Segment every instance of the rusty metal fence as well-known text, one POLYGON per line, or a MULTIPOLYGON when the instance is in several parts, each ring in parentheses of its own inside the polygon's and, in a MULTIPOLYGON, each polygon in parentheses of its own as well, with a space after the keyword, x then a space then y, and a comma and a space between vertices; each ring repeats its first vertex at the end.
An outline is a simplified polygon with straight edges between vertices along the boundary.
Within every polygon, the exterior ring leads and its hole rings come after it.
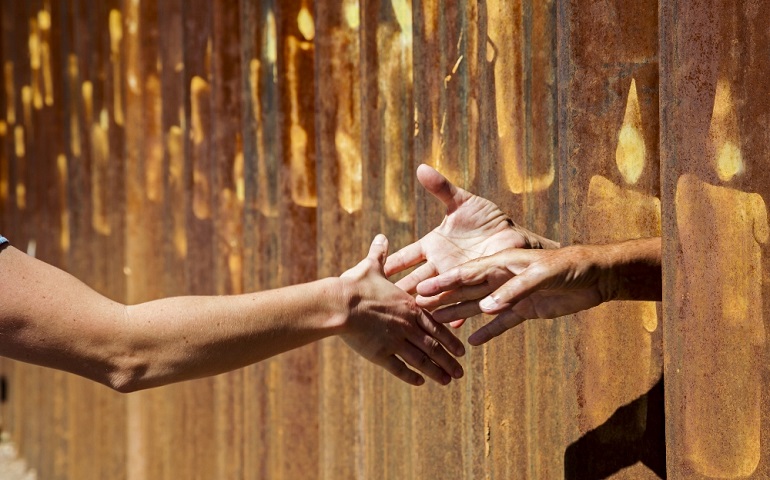
MULTIPOLYGON (((770 75, 770 5, 760 1, 480 0, 457 2, 442 0, 30 0, 0 2, 0 52, 4 87, 0 95, 0 229, 16 246, 72 273, 111 298, 131 303, 180 294, 224 294, 276 287, 340 273, 360 259, 374 233, 385 232, 395 249, 426 233, 442 219, 442 209, 413 179, 417 164, 430 163, 461 186, 494 200, 525 226, 564 243, 593 243, 660 235, 664 238, 664 303, 612 303, 565 319, 533 321, 464 356, 465 378, 447 387, 410 388, 357 357, 337 340, 329 340, 226 375, 125 396, 66 374, 0 359, 3 384, 2 424, 41 479, 570 478, 767 478, 770 474, 770 414, 765 327, 770 269, 764 247, 768 240, 770 75)), ((460 335, 484 322, 477 318, 460 335)))

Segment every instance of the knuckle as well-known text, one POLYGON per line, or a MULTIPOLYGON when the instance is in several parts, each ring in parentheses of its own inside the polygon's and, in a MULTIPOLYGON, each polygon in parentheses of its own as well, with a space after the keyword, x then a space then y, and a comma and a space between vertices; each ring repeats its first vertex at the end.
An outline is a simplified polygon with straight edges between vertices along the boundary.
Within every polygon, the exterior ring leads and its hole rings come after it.
POLYGON ((428 354, 432 357, 436 358, 435 357, 440 354, 443 350, 439 342, 434 339, 430 338, 428 342, 428 354))
POLYGON ((421 369, 432 364, 430 358, 427 354, 423 353, 420 357, 418 364, 419 365, 421 369))

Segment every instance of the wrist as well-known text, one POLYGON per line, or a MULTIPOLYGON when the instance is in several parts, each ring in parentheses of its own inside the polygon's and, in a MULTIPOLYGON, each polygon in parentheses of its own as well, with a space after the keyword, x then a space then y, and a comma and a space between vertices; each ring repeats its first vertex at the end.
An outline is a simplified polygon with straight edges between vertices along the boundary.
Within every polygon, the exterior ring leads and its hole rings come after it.
POLYGON ((346 334, 351 330, 356 306, 360 303, 361 295, 358 282, 353 279, 345 277, 335 278, 336 282, 334 287, 336 293, 335 297, 334 330, 334 334, 346 334))
POLYGON ((356 296, 355 287, 355 282, 341 277, 331 277, 319 281, 321 284, 323 298, 327 299, 327 304, 324 325, 328 337, 345 333, 349 328, 350 320, 352 309, 352 299, 356 296))
POLYGON ((660 242, 660 238, 634 240, 608 245, 593 247, 602 250, 600 271, 603 273, 600 282, 600 290, 605 301, 614 300, 636 300, 659 301, 662 297, 662 288, 660 242))

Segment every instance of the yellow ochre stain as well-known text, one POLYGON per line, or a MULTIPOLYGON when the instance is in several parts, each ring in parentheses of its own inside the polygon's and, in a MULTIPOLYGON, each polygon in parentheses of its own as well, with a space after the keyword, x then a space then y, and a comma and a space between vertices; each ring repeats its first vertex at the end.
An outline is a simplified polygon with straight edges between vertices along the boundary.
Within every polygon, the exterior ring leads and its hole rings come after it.
POLYGON ((50 42, 49 42, 51 23, 50 13, 46 10, 38 11, 37 20, 40 31, 40 51, 43 81, 44 101, 45 105, 50 107, 54 104, 53 87, 53 78, 51 68, 50 42))
POLYGON ((646 148, 642 131, 642 123, 641 112, 635 80, 632 79, 627 99, 624 119, 619 134, 615 157, 617 166, 625 181, 630 184, 636 184, 644 169, 646 158, 646 148))
MULTIPOLYGON (((70 146, 72 153, 75 157, 81 157, 81 137, 80 122, 78 116, 77 108, 70 108, 70 146)), ((72 53, 68 58, 68 72, 73 98, 76 94, 77 90, 76 86, 79 78, 78 58, 72 53)))
POLYGON ((184 258, 187 254, 187 241, 185 225, 184 192, 184 162, 183 131, 179 126, 171 126, 168 132, 166 145, 167 147, 169 166, 169 195, 171 204, 175 206, 172 210, 172 228, 173 244, 179 257, 184 258))
MULTIPOLYGON (((9 192, 10 172, 9 173, 10 165, 5 153, 5 148, 0 149, 0 202, 4 203, 7 200, 9 192)), ((0 120, 0 146, 4 146, 6 141, 7 131, 7 126, 6 122, 0 120)))
POLYGON ((92 204, 92 226, 96 232, 106 236, 111 234, 111 228, 108 216, 109 168, 110 147, 109 138, 109 118, 106 110, 102 110, 100 117, 100 123, 94 123, 91 129, 91 161, 92 165, 91 180, 92 204))
POLYGON ((84 107, 84 111, 86 124, 90 124, 94 121, 93 118, 93 84, 89 81, 84 81, 81 86, 81 93, 83 101, 84 107))
POLYGON ((401 47, 411 46, 413 35, 412 4, 411 0, 391 0, 391 5, 397 22, 401 30, 401 47))
POLYGON ((729 181, 735 176, 744 172, 744 164, 740 144, 737 114, 730 85, 727 79, 720 79, 717 83, 709 132, 709 136, 715 156, 715 169, 721 181, 729 181))
POLYGON ((160 202, 163 198, 163 142, 162 138, 161 85, 160 80, 157 75, 151 74, 146 78, 144 95, 145 111, 145 122, 144 127, 145 139, 145 186, 147 198, 153 202, 160 202))
POLYGON ((71 241, 70 220, 69 216, 67 188, 68 180, 68 170, 67 159, 65 155, 61 154, 57 156, 57 165, 59 189, 60 217, 60 234, 59 243, 60 249, 64 252, 69 252, 71 241))
POLYGON ((16 122, 16 112, 15 108, 16 100, 14 76, 14 62, 6 61, 4 65, 4 80, 7 108, 6 119, 9 125, 14 125, 16 122))
POLYGON ((317 202, 315 179, 315 166, 311 157, 310 139, 305 128, 301 123, 302 117, 300 113, 300 85, 301 81, 298 70, 301 59, 302 42, 291 36, 287 38, 288 58, 286 76, 290 106, 289 149, 289 158, 291 170, 291 192, 294 203, 303 207, 317 207, 317 202))
MULTIPOLYGON (((190 135, 194 146, 198 147, 203 144, 207 135, 210 94, 210 87, 207 81, 196 75, 191 81, 191 130, 190 135)), ((197 218, 202 220, 210 218, 211 214, 210 198, 211 192, 209 173, 203 171, 200 156, 209 152, 198 152, 194 157, 193 168, 193 212, 197 218)))
POLYGON ((14 136, 15 154, 17 158, 21 158, 25 157, 26 153, 25 140, 25 132, 24 127, 19 125, 14 128, 14 136))
POLYGON ((24 125, 28 132, 32 132, 32 119, 33 99, 33 95, 32 88, 26 85, 22 87, 21 92, 23 115, 24 119, 23 121, 24 125))
POLYGON ((345 22, 350 29, 357 30, 360 28, 360 7, 359 0, 344 0, 342 9, 345 22))
POLYGON ((312 15, 308 9, 307 6, 303 5, 300 10, 298 14, 297 20, 298 28, 305 40, 310 41, 314 40, 315 34, 315 29, 314 20, 312 15))
POLYGON ((113 114, 115 123, 120 126, 124 125, 123 101, 122 96, 121 81, 123 77, 122 72, 122 68, 121 45, 123 37, 123 20, 121 12, 116 9, 112 9, 109 15, 109 30, 110 34, 111 62, 113 70, 113 114))

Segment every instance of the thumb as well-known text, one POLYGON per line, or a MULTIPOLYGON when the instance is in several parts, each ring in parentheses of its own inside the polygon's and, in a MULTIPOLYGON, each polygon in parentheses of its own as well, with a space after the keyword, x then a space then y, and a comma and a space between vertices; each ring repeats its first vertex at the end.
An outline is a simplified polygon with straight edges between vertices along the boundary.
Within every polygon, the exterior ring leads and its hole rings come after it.
POLYGON ((384 266, 388 256, 388 240, 386 236, 382 234, 378 234, 374 239, 372 243, 367 257, 370 259, 375 261, 379 264, 381 272, 384 272, 384 266))
POLYGON ((433 168, 425 164, 421 164, 417 170, 417 178, 421 185, 429 192, 443 203, 447 207, 448 213, 452 212, 471 196, 470 193, 456 186, 445 177, 433 168))

